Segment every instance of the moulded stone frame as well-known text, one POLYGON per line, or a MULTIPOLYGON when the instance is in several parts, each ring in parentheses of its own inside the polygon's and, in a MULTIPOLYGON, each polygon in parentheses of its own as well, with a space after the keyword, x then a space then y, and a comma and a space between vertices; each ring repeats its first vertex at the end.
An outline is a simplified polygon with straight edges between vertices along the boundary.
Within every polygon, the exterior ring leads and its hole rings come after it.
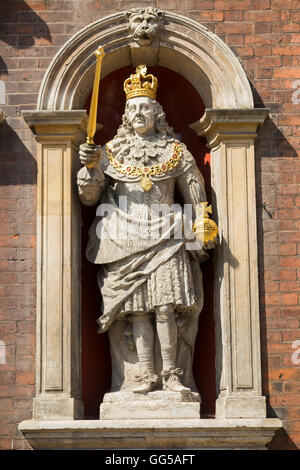
MULTIPOLYGON (((181 74, 195 86, 206 106, 206 113, 198 122, 190 125, 198 134, 206 136, 212 155, 212 191, 214 195, 214 217, 220 228, 220 244, 215 259, 216 272, 214 313, 216 322, 217 354, 216 362, 218 393, 216 409, 216 425, 220 430, 220 419, 224 421, 221 428, 243 425, 245 419, 255 420, 257 436, 268 428, 266 436, 281 426, 280 420, 266 420, 265 399, 262 395, 261 382, 259 314, 254 157, 254 142, 258 126, 262 124, 267 114, 267 109, 255 109, 250 85, 239 61, 223 41, 197 22, 178 14, 165 12, 165 25, 162 31, 159 46, 148 50, 147 58, 151 63, 167 67, 181 74)), ((92 86, 95 63, 94 51, 102 44, 106 53, 102 68, 102 77, 125 65, 136 65, 141 53, 129 35, 124 12, 120 12, 95 22, 78 32, 56 54, 42 82, 36 111, 23 112, 24 118, 34 133, 38 143, 38 225, 37 256, 38 260, 37 389, 33 409, 33 422, 21 423, 20 428, 26 437, 35 433, 35 443, 42 442, 49 422, 82 418, 80 356, 80 280, 79 271, 80 235, 70 238, 70 233, 79 229, 80 206, 75 194, 74 173, 78 167, 77 144, 84 141, 83 132, 87 114, 82 109, 92 86), (60 236, 49 243, 50 227, 56 225, 60 236), (44 293, 51 287, 52 298, 48 306, 44 293), (57 251, 52 258, 53 242, 57 251), (50 198, 50 204, 44 194, 50 198)), ((192 427, 196 433, 200 420, 195 420, 194 425, 181 423, 181 432, 188 436, 192 427)), ((69 447, 76 446, 76 438, 69 440, 69 447)), ((126 423, 120 423, 120 429, 126 429, 126 423)), ((237 446, 238 440, 232 440, 232 446, 237 446)))

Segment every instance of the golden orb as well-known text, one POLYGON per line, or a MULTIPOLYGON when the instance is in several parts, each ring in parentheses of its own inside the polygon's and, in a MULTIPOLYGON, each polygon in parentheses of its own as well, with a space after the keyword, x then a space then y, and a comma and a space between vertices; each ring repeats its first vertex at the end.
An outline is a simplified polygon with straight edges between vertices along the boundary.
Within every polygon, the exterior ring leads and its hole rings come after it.
POLYGON ((207 206, 208 202, 204 202, 199 204, 200 205, 196 208, 197 216, 198 216, 193 226, 192 230, 195 234, 197 240, 205 244, 206 244, 210 241, 214 241, 219 233, 217 224, 213 220, 209 218, 208 213, 212 213, 211 206, 207 206))

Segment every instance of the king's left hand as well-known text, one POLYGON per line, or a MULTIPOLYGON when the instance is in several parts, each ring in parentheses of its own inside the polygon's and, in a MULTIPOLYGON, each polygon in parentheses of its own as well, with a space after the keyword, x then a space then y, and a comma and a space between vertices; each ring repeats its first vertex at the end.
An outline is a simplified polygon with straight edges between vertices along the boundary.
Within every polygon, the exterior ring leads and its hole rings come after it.
POLYGON ((219 235, 217 234, 213 239, 208 241, 209 242, 203 243, 203 249, 207 250, 215 248, 215 247, 219 242, 219 235))

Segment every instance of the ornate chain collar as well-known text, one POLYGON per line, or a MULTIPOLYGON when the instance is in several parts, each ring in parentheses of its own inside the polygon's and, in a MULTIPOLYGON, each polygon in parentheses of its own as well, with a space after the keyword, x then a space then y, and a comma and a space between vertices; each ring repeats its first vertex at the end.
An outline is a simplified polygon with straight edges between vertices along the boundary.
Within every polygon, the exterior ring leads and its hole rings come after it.
POLYGON ((120 173, 125 174, 129 176, 136 177, 141 177, 140 182, 141 186, 144 191, 149 191, 152 187, 153 183, 149 176, 160 176, 169 171, 173 169, 178 165, 183 153, 181 144, 176 141, 174 145, 173 155, 165 163, 148 166, 141 167, 133 166, 128 166, 124 165, 117 160, 113 155, 111 150, 106 144, 106 154, 113 168, 120 173))

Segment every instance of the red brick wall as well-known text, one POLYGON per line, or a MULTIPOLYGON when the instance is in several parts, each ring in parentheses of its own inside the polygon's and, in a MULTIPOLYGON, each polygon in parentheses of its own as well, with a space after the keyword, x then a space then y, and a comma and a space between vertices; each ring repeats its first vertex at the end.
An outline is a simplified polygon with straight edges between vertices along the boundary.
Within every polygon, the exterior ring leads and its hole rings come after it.
POLYGON ((263 390, 268 400, 268 416, 277 416, 284 420, 284 430, 278 433, 270 447, 278 449, 292 449, 300 446, 300 364, 295 341, 300 340, 300 162, 299 158, 300 136, 300 94, 296 93, 300 86, 300 0, 164 0, 135 2, 128 0, 85 0, 83 9, 81 0, 1 0, 0 5, 0 42, 1 48, 0 77, 6 84, 6 104, 0 104, 5 111, 8 120, 0 128, 0 338, 6 345, 6 363, 0 365, 0 448, 26 448, 26 444, 17 431, 17 423, 30 417, 35 378, 35 211, 36 185, 35 141, 20 116, 21 109, 34 109, 43 75, 55 53, 72 35, 91 22, 115 12, 136 6, 148 5, 179 12, 201 23, 224 40, 240 59, 252 86, 256 107, 270 107, 270 117, 259 134, 257 145, 257 193, 260 278, 263 390), (265 202, 270 215, 261 207, 265 202))

